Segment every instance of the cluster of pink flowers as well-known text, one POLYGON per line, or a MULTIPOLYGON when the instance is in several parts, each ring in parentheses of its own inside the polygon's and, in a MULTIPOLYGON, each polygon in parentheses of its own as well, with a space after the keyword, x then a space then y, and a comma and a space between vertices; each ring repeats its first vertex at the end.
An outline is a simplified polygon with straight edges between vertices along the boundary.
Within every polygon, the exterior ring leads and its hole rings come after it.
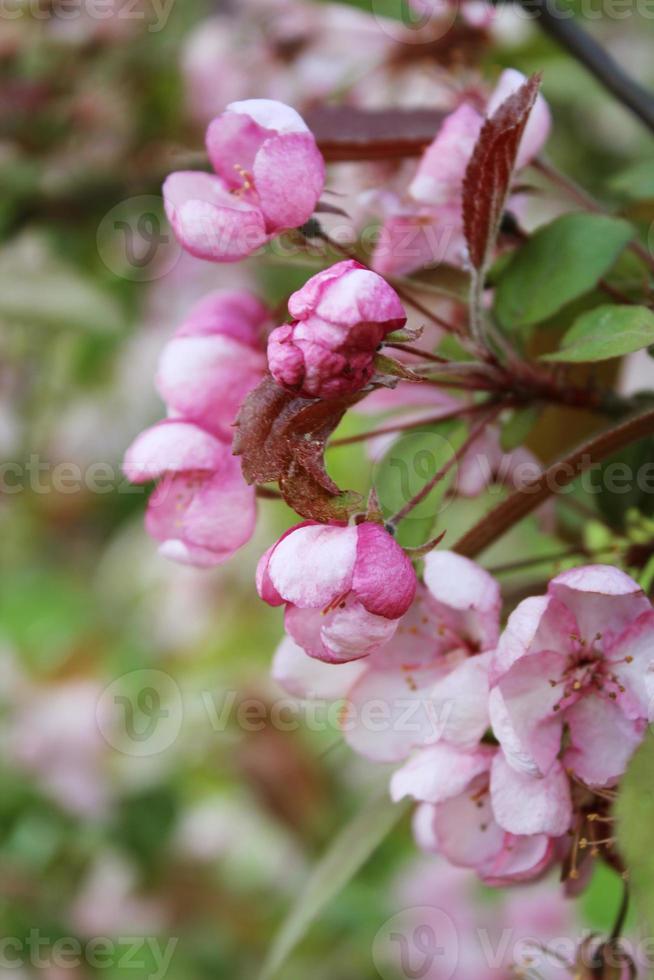
MULTIPOLYGON (((260 597, 272 606, 284 606, 287 635, 275 656, 274 677, 293 694, 308 698, 345 699, 340 721, 351 748, 374 760, 399 764, 389 786, 393 799, 416 799, 415 834, 420 845, 496 884, 532 879, 561 859, 574 880, 579 874, 578 834, 595 841, 594 826, 646 729, 654 693, 654 610, 636 582, 614 567, 590 566, 564 572, 551 582, 547 594, 518 604, 502 632, 500 588, 489 572, 453 552, 434 550, 426 555, 420 580, 408 555, 373 513, 345 522, 308 520, 288 530, 261 558, 256 578, 260 597)), ((391 332, 403 326, 407 317, 396 291, 377 273, 350 259, 318 273, 288 299, 291 322, 270 331, 273 316, 248 293, 216 293, 196 306, 163 353, 157 381, 169 418, 140 435, 127 453, 125 469, 135 483, 159 479, 145 522, 166 556, 203 566, 224 561, 251 537, 255 520, 255 489, 245 483, 231 448, 232 427, 242 401, 268 371, 281 390, 310 402, 374 390, 376 352, 391 332)), ((192 254, 215 261, 231 261, 248 255, 280 231, 303 225, 311 216, 324 186, 324 164, 312 135, 294 110, 275 102, 256 100, 233 104, 208 127, 207 146, 215 173, 172 174, 164 188, 166 208, 177 237, 192 254)), ((413 201, 409 221, 453 226, 461 242, 461 180, 484 118, 466 103, 447 119, 421 161, 409 191, 413 201)), ((539 152, 549 129, 549 113, 541 100, 524 133, 516 164, 522 168, 539 152)), ((523 77, 508 71, 489 102, 491 110, 519 85, 523 77)), ((486 450, 494 465, 502 458, 496 430, 486 429, 486 450)), ((393 217, 385 226, 392 239, 398 226, 393 217)), ((471 480, 470 493, 479 492, 485 481, 471 480)))
MULTIPOLYGON (((624 573, 610 566, 588 566, 561 573, 551 582, 546 596, 525 599, 514 611, 500 636, 500 591, 494 579, 476 564, 451 552, 434 551, 426 556, 424 578, 410 607, 382 644, 379 640, 363 659, 344 668, 308 660, 319 655, 311 639, 287 621, 290 637, 277 649, 274 676, 291 694, 308 698, 344 699, 341 721, 346 740, 355 750, 378 762, 403 762, 391 778, 392 798, 412 797, 420 803, 415 818, 416 841, 428 852, 439 852, 456 866, 474 868, 487 883, 496 884, 532 879, 570 851, 570 831, 582 830, 592 843, 594 814, 618 781, 654 713, 654 609, 638 585, 624 573)), ((297 575, 305 595, 312 595, 306 567, 297 575)), ((394 580, 396 568, 387 560, 388 579, 394 580)), ((571 878, 577 878, 580 869, 573 861, 571 878)))

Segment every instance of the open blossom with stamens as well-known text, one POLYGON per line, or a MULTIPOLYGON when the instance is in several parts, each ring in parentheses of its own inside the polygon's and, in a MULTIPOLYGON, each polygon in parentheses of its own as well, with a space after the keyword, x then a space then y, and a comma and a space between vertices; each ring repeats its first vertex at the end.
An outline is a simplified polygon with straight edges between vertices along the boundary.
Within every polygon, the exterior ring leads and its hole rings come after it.
MULTIPOLYGON (((379 202, 385 218, 372 266, 383 275, 407 274, 419 268, 445 262, 457 266, 465 263, 465 238, 463 230, 462 209, 463 181, 467 165, 484 122, 484 117, 470 103, 463 103, 445 119, 432 143, 425 151, 405 198, 386 194, 379 202)), ((538 96, 523 135, 516 160, 516 171, 528 165, 538 153, 546 141, 551 126, 549 109, 543 97, 538 96)), ((506 99, 527 80, 521 73, 511 68, 503 72, 486 106, 486 116, 492 115, 506 99)))
POLYGON ((400 619, 410 606, 416 592, 416 577, 411 563, 401 548, 381 525, 371 522, 347 527, 306 522, 291 529, 261 557, 257 572, 257 585, 260 596, 271 605, 285 605, 285 623, 288 634, 312 657, 335 664, 366 657, 388 642, 396 631, 400 619))
POLYGON ((516 608, 499 643, 492 669, 491 713, 494 730, 509 764, 518 772, 544 777, 554 768, 562 766, 588 787, 612 786, 624 772, 630 756, 642 738, 654 706, 654 609, 636 582, 612 566, 594 565, 576 568, 558 575, 550 584, 546 596, 527 599, 516 608))
POLYGON ((231 103, 209 126, 206 135, 207 152, 215 173, 188 171, 172 173, 166 180, 163 189, 166 212, 180 244, 197 257, 218 262, 236 261, 252 253, 281 231, 301 226, 311 217, 324 186, 324 162, 313 136, 299 114, 289 106, 273 100, 254 99, 231 103))
POLYGON ((268 346, 268 361, 271 374, 279 385, 304 396, 327 398, 361 390, 373 377, 375 351, 386 335, 406 323, 406 314, 397 293, 379 276, 352 259, 338 263, 314 276, 298 291, 291 296, 288 307, 294 322, 279 327, 270 334, 268 346))

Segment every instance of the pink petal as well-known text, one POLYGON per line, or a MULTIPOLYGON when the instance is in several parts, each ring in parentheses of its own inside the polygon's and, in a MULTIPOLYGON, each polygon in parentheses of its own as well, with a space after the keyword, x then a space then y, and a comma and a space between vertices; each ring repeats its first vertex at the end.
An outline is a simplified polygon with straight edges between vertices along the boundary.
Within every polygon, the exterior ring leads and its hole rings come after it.
POLYGON ((437 603, 458 614, 454 619, 450 616, 449 623, 453 629, 479 649, 488 649, 496 644, 499 636, 499 619, 501 600, 499 585, 491 575, 471 560, 449 551, 434 550, 425 556, 424 582, 437 603))
POLYGON ((193 306, 183 322, 175 332, 175 337, 213 335, 220 334, 242 344, 246 344, 258 350, 263 350, 262 337, 262 328, 270 316, 270 312, 258 298, 246 290, 220 289, 207 294, 193 306))
POLYGON ((254 488, 248 486, 243 479, 238 460, 227 454, 220 469, 214 473, 189 473, 169 474, 159 485, 150 499, 146 517, 146 528, 154 538, 164 543, 176 554, 188 553, 191 557, 195 548, 205 557, 201 564, 208 564, 208 553, 213 553, 213 564, 222 563, 249 540, 253 533, 256 519, 256 502, 254 488), (181 547, 170 542, 181 542, 181 547))
POLYGON ((280 540, 271 555, 268 564, 268 575, 272 585, 285 601, 299 606, 319 609, 327 606, 335 599, 348 593, 352 587, 352 581, 357 552, 357 533, 359 529, 355 527, 337 527, 314 524, 306 524, 294 529, 280 540))
POLYGON ((232 194, 219 177, 200 172, 181 172, 171 174, 164 183, 163 190, 166 213, 176 236, 181 245, 194 256, 211 261, 222 262, 237 261, 251 254, 264 244, 268 239, 262 214, 256 206, 232 194))
POLYGON ((439 853, 439 846, 435 826, 435 822, 437 811, 437 807, 430 804, 422 804, 416 808, 412 821, 414 837, 420 849, 428 853, 439 853))
POLYGON ((406 313, 396 292, 381 276, 362 267, 356 262, 349 260, 337 264, 314 277, 300 290, 289 298, 289 311, 294 318, 304 320, 312 313, 329 323, 352 327, 358 324, 383 324, 388 331, 401 326, 406 322, 406 313))
POLYGON ((371 522, 365 522, 357 526, 356 560, 353 573, 352 588, 359 600, 369 612, 391 619, 399 618, 407 612, 415 596, 417 581, 413 566, 402 549, 393 538, 381 525, 371 522))
MULTIPOLYGON (((547 141, 552 123, 549 107, 544 98, 539 94, 529 117, 518 151, 515 169, 520 170, 528 164, 537 156, 547 141)), ((506 69, 501 75, 497 85, 489 100, 487 107, 487 116, 492 115, 506 99, 516 91, 527 80, 524 75, 514 69, 506 69)))
POLYGON ((611 663, 611 667, 625 691, 618 693, 618 704, 628 718, 644 718, 650 721, 654 721, 654 609, 642 613, 624 632, 619 635, 614 643, 605 648, 605 655, 611 663))
POLYGON ((556 837, 563 835, 569 829, 572 818, 572 806, 568 778, 562 766, 557 762, 545 777, 539 778, 518 772, 507 762, 502 753, 497 753, 491 768, 491 796, 493 812, 499 825, 510 833, 519 835, 545 834, 556 837))
POLYGON ((495 712, 501 703, 496 700, 491 704, 491 714, 495 733, 502 746, 506 745, 507 754, 515 767, 527 772, 547 773, 560 751, 562 724, 561 714, 555 707, 562 695, 562 685, 553 687, 549 680, 559 681, 566 665, 566 658, 556 653, 543 652, 526 656, 517 661, 501 679, 497 686, 500 693, 505 713, 500 722, 495 712), (521 748, 517 758, 515 753, 518 744, 521 748))
POLYGON ((632 754, 644 736, 645 721, 635 722, 627 719, 618 705, 611 701, 592 694, 588 694, 565 712, 565 719, 569 728, 571 744, 565 754, 563 763, 566 768, 572 770, 588 786, 611 786, 624 773, 632 754))
POLYGON ((429 693, 429 698, 436 715, 441 721, 441 737, 445 740, 467 748, 472 748, 480 741, 490 724, 488 705, 489 696, 488 675, 488 655, 480 654, 466 659, 434 684, 429 693))
POLYGON ((340 663, 367 657, 390 639, 398 623, 369 613, 350 596, 326 614, 321 610, 288 605, 285 614, 286 629, 296 641, 311 656, 329 663, 340 663))
POLYGON ((176 337, 164 347, 159 363, 156 381, 158 391, 170 410, 219 433, 230 441, 233 434, 232 426, 242 402, 250 391, 259 383, 265 372, 266 362, 264 353, 221 334, 176 337))
POLYGON ((218 469, 231 453, 228 445, 195 424, 176 420, 165 420, 141 433, 126 452, 123 468, 129 480, 134 483, 144 483, 157 478, 167 472, 200 471, 212 471, 218 469))
MULTIPOLYGON (((483 869, 483 879, 485 883, 494 887, 500 887, 517 882, 530 880, 542 874, 554 857, 554 841, 546 835, 517 836, 506 834, 503 849, 491 863, 483 869)), ((555 931, 546 934, 546 939, 550 940, 555 931)))
POLYGON ((394 636, 384 648, 372 656, 373 665, 377 670, 409 669, 424 666, 437 665, 440 661, 443 671, 447 666, 442 655, 451 649, 450 635, 444 637, 439 634, 440 621, 430 596, 422 583, 418 582, 415 599, 406 614, 401 618, 394 636))
MULTIPOLYGON (((475 868, 484 865, 496 857, 502 849, 505 837, 504 832, 495 821, 491 807, 488 793, 483 791, 483 783, 477 785, 474 781, 465 792, 437 806, 434 821, 434 827, 440 850, 449 861, 458 866, 475 868)), ((486 780, 484 775, 480 780, 486 780)))
POLYGON ((279 645, 274 657, 272 671, 272 678, 292 695, 302 699, 335 701, 347 696, 350 689, 366 669, 364 662, 354 662, 339 664, 327 664, 309 656, 287 635, 279 645))
POLYGON ((529 598, 520 603, 509 617, 507 625, 500 638, 491 667, 491 682, 497 680, 520 658, 529 654, 551 651, 567 656, 571 651, 571 637, 578 629, 576 620, 570 611, 558 600, 551 596, 539 596, 529 598))
POLYGON ((308 133, 309 129, 299 113, 291 107, 277 100, 265 99, 251 99, 232 102, 226 106, 226 113, 232 113, 249 117, 261 127, 281 134, 292 133, 308 133))
POLYGON ((256 189, 268 231, 274 231, 301 226, 311 217, 324 187, 325 173, 325 163, 312 135, 307 133, 278 136, 266 140, 254 161, 254 176, 256 189))
POLYGON ((439 675, 439 668, 425 668, 407 671, 399 670, 382 671, 370 667, 352 688, 341 721, 347 743, 358 753, 376 761, 398 761, 407 757, 413 748, 437 741, 440 737, 442 720, 434 709, 428 694, 433 683, 439 675))
POLYGON ((213 120, 208 127, 206 135, 206 146, 210 161, 216 172, 225 182, 230 189, 242 188, 247 177, 252 175, 255 157, 262 145, 271 134, 270 130, 259 125, 248 115, 226 111, 213 120))
POLYGON ((562 573, 550 582, 548 592, 566 605, 576 618, 580 637, 590 644, 600 635, 605 647, 611 644, 624 629, 642 613, 650 610, 651 606, 639 585, 621 570, 610 565, 591 565, 572 569, 562 573))
POLYGON ((416 175, 408 191, 414 199, 422 203, 436 205, 449 203, 458 199, 462 192, 463 177, 483 122, 482 116, 469 104, 463 103, 444 120, 435 139, 422 156, 416 175))
POLYGON ((466 752, 440 742, 416 752, 391 778, 391 796, 396 802, 407 796, 423 802, 436 804, 460 795, 477 776, 489 771, 494 751, 491 747, 480 747, 476 752, 466 752))

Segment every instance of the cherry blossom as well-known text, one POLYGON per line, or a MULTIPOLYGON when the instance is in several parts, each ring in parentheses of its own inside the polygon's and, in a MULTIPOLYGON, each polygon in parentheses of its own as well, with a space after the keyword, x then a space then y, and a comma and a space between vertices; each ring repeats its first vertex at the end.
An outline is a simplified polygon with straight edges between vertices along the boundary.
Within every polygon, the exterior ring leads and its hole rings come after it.
POLYGON ((290 297, 288 307, 294 322, 279 327, 269 336, 268 359, 271 374, 281 386, 309 397, 332 397, 360 390, 373 376, 375 351, 387 334, 405 324, 406 314, 396 293, 380 276, 353 260, 345 260, 311 278, 302 288, 290 297))
POLYGON ((543 777, 560 765, 585 784, 599 787, 612 785, 624 771, 631 754, 640 741, 652 711, 654 645, 654 611, 636 581, 612 566, 592 565, 565 571, 552 581, 545 596, 527 599, 516 608, 498 645, 492 669, 491 711, 494 731, 503 748, 508 764, 516 771, 543 777))
POLYGON ((367 522, 354 526, 323 525, 310 521, 292 528, 261 557, 257 572, 257 586, 260 596, 271 605, 285 605, 285 623, 288 633, 312 658, 337 663, 366 657, 389 641, 395 633, 400 619, 410 606, 416 592, 416 578, 410 561, 388 532, 378 524, 367 522))
POLYGON ((185 171, 173 173, 165 181, 163 191, 166 211, 176 236, 184 248, 197 257, 217 262, 237 261, 254 252, 281 231, 302 226, 311 216, 324 186, 324 163, 313 136, 298 113, 283 103, 266 99, 252 99, 232 103, 210 123, 206 135, 207 152, 215 172, 185 171))

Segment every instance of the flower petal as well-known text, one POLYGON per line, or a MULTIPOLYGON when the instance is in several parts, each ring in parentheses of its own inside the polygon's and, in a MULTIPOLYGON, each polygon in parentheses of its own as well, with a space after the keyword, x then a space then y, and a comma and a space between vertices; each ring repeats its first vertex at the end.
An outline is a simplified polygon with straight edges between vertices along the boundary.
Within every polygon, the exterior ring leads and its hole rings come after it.
POLYGON ((573 770, 580 779, 589 786, 612 786, 625 771, 631 755, 643 738, 645 726, 644 718, 640 723, 628 720, 618 705, 601 697, 588 694, 566 711, 566 722, 569 726, 571 745, 566 752, 563 761, 566 768, 573 770))
POLYGON ((566 605, 576 618, 580 635, 585 642, 592 644, 600 635, 605 647, 611 644, 624 629, 641 614, 652 607, 638 584, 618 568, 607 565, 591 565, 572 569, 562 573, 550 582, 548 592, 566 605))
POLYGON ((310 132, 271 137, 263 144, 254 161, 254 176, 257 193, 268 231, 273 231, 299 227, 311 217, 324 187, 325 175, 325 163, 310 132))
POLYGON ((350 592, 357 553, 357 527, 336 527, 317 524, 301 525, 282 538, 277 544, 269 559, 268 572, 271 583, 284 600, 299 606, 319 609, 325 607, 340 596, 350 592))
POLYGON ((568 780, 565 771, 559 763, 553 766, 547 776, 539 778, 518 772, 507 762, 502 753, 497 753, 491 768, 491 796, 493 812, 499 825, 510 833, 519 835, 545 834, 556 837, 563 835, 569 829, 572 818, 572 805, 568 780))
POLYGON ((157 478, 167 472, 200 471, 213 471, 222 466, 227 456, 231 455, 229 446, 202 428, 192 423, 175 420, 165 420, 142 432, 127 450, 123 464, 124 472, 132 483, 145 483, 157 478))
POLYGON ((237 261, 253 253, 270 238, 265 230, 264 219, 259 208, 243 199, 231 194, 220 177, 205 173, 188 171, 171 174, 163 184, 165 209, 175 235, 182 246, 194 256, 211 261, 220 262, 237 261))
POLYGON ((466 752, 442 742, 416 752, 391 778, 391 796, 396 802, 407 796, 423 802, 436 804, 460 795, 477 776, 489 771, 494 752, 494 748, 482 746, 475 752, 466 752))
POLYGON ((366 669, 364 662, 354 662, 339 664, 325 664, 309 656, 305 652, 290 636, 285 636, 278 647, 273 660, 272 675, 273 679, 292 695, 304 699, 334 701, 345 697, 352 686, 366 669))
POLYGON ((499 634, 499 619, 501 600, 499 585, 493 577, 473 561, 449 551, 434 550, 425 556, 424 573, 425 584, 438 605, 446 607, 447 612, 452 611, 458 615, 448 617, 449 624, 457 633, 470 641, 474 648, 485 650, 496 645, 499 634))
POLYGON ((357 547, 352 584, 352 588, 359 600, 369 612, 392 619, 399 618, 407 612, 415 596, 417 581, 413 566, 402 549, 393 538, 380 524, 365 522, 357 526, 357 547))

